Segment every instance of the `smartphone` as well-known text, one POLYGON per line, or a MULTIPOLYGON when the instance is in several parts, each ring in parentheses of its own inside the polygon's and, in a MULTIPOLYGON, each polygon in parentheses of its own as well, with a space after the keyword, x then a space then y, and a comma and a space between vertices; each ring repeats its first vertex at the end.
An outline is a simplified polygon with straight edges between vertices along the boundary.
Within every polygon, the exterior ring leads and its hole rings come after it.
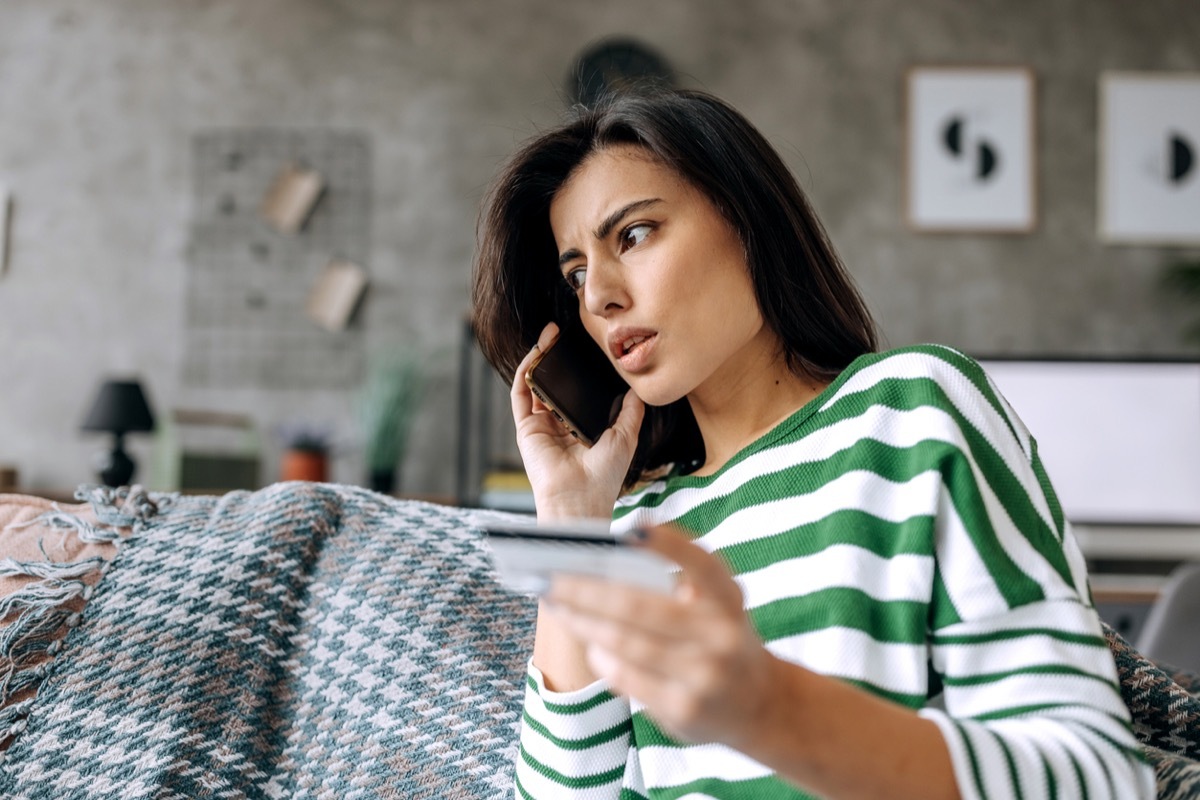
POLYGON ((537 356, 526 372, 525 381, 535 395, 577 439, 590 448, 615 421, 629 386, 619 375, 604 353, 580 324, 563 329, 557 339, 537 356))
POLYGON ((669 594, 674 589, 677 567, 660 555, 640 545, 631 534, 612 533, 606 520, 593 520, 540 524, 533 520, 485 519, 480 524, 492 554, 492 560, 502 584, 513 592, 540 594, 548 589, 553 575, 559 573, 583 574, 669 594))

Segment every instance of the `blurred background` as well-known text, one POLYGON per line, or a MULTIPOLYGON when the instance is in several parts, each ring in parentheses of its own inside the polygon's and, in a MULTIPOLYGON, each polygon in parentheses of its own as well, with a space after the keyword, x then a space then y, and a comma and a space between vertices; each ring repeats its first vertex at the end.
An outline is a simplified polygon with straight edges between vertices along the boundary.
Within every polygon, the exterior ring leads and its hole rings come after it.
POLYGON ((366 484, 380 459, 397 463, 392 492, 456 500, 477 492, 481 474, 513 460, 502 389, 474 359, 465 319, 478 204, 497 166, 523 138, 561 118, 571 99, 571 75, 582 53, 614 37, 631 38, 668 67, 677 85, 713 91, 742 110, 779 149, 809 194, 892 346, 939 340, 978 355, 1151 358, 1196 356, 1185 332, 1195 308, 1161 287, 1165 268, 1200 253, 1194 246, 1107 243, 1097 234, 1099 89, 1104 71, 1200 72, 1200 4, 1186 0, 925 0, 917 4, 884 0, 608 0, 602 3, 440 0, 4 0, 0 10, 0 183, 9 198, 0 289, 0 458, 12 489, 53 494, 96 479, 96 456, 120 422, 82 430, 104 381, 136 378, 154 415, 154 431, 129 435, 138 480, 162 488, 228 488, 269 483, 282 476, 288 449, 324 451, 326 479, 366 484), (1022 66, 1033 73, 1034 226, 1025 233, 929 233, 905 222, 905 80, 911 68, 925 65, 1022 66), (223 451, 232 461, 187 466, 184 454, 223 451), (380 414, 404 414, 408 432, 380 429, 380 414), (399 439, 400 453, 377 455, 372 441, 399 439))

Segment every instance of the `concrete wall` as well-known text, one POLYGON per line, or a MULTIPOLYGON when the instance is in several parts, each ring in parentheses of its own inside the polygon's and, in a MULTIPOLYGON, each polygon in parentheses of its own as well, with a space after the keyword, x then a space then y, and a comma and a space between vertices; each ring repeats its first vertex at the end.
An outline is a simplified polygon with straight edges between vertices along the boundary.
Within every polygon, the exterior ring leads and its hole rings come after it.
MULTIPOLYGON (((1177 332, 1189 315, 1154 290, 1158 270, 1177 250, 1101 245, 1095 234, 1097 79, 1103 69, 1200 70, 1200 4, 1186 0, 923 0, 740 0, 561 2, 542 0, 104 0, 3 0, 0 17, 0 182, 11 187, 16 202, 9 272, 0 279, 0 459, 18 465, 26 487, 65 488, 90 478, 89 457, 103 442, 77 429, 102 374, 140 372, 157 408, 194 407, 253 412, 264 430, 285 419, 331 421, 352 444, 348 390, 274 391, 186 387, 181 380, 192 134, 213 127, 336 126, 370 133, 375 167, 368 347, 407 341, 439 357, 405 468, 406 490, 448 494, 453 486, 455 354, 466 297, 477 203, 499 160, 536 127, 557 118, 568 65, 582 48, 605 34, 632 34, 662 51, 689 84, 717 92, 744 110, 781 149, 808 191, 875 310, 891 344, 938 339, 975 352, 1149 355, 1186 353, 1177 332), (917 235, 905 229, 902 210, 902 80, 913 63, 1029 64, 1038 75, 1039 224, 1032 235, 917 235)), ((336 461, 335 479, 357 482, 363 473, 351 443, 336 461)), ((268 480, 273 476, 274 443, 267 438, 268 480)))

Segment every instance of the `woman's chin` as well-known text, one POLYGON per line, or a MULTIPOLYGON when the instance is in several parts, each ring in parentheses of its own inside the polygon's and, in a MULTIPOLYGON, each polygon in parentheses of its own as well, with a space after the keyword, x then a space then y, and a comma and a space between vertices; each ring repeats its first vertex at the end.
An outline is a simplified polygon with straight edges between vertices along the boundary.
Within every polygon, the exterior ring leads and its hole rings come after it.
POLYGON ((644 384, 637 382, 632 384, 635 393, 647 406, 660 407, 669 405, 685 396, 686 392, 679 391, 662 385, 644 384))

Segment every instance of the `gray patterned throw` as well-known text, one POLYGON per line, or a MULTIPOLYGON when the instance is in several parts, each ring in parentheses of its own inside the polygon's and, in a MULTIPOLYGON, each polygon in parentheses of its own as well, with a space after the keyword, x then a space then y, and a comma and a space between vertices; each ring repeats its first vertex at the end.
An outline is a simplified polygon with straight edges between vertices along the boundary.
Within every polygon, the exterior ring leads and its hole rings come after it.
POLYGON ((290 483, 253 493, 237 492, 220 498, 156 496, 139 505, 111 492, 96 495, 102 522, 133 527, 61 649, 0 766, 0 796, 26 798, 483 798, 511 796, 510 776, 535 609, 532 601, 504 592, 494 581, 486 554, 465 510, 393 500, 353 487, 290 483))
MULTIPOLYGON (((290 483, 216 498, 151 495, 126 489, 86 491, 95 515, 49 512, 40 520, 49 529, 73 530, 81 541, 119 543, 116 557, 62 566, 0 562, 0 575, 23 574, 39 580, 0 600, 0 621, 0 737, 0 797, 34 800, 240 798, 458 800, 512 797, 511 777, 535 603, 500 589, 468 510, 394 500, 355 487, 290 483), (61 645, 52 633, 62 625, 71 631, 61 645), (70 605, 86 599, 81 616, 70 605), (37 687, 37 697, 13 700, 37 687)), ((1160 670, 1109 629, 1108 636, 1136 733, 1156 769, 1160 800, 1200 798, 1200 703, 1197 676, 1160 670)))

